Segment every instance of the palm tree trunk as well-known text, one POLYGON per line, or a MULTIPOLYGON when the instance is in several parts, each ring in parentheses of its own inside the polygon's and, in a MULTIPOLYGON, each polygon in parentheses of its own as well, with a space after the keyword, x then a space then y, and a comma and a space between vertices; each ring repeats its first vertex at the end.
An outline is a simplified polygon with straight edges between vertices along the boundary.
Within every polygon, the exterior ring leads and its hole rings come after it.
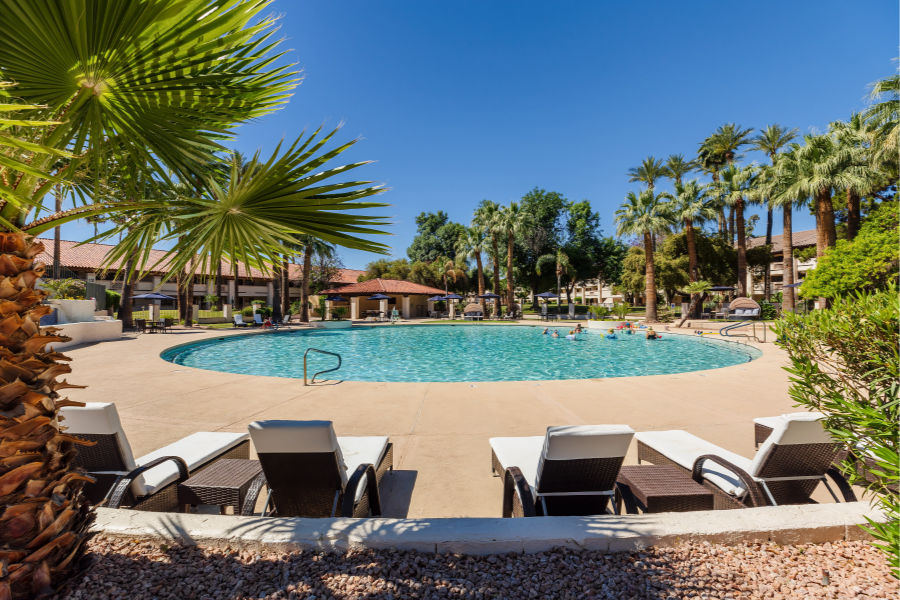
POLYGON ((304 262, 302 274, 301 299, 301 305, 300 322, 309 323, 309 279, 312 266, 312 245, 307 245, 304 250, 304 262))
POLYGON ((290 309, 290 295, 289 264, 286 253, 282 258, 282 281, 281 300, 282 314, 287 315, 290 309))
POLYGON ((123 291, 117 319, 122 321, 122 328, 134 328, 133 314, 133 310, 131 297, 134 296, 134 278, 133 274, 134 268, 134 252, 128 258, 125 264, 123 275, 123 291))
MULTIPOLYGON (((85 405, 60 397, 64 388, 83 387, 57 381, 57 377, 73 372, 64 355, 44 350, 48 343, 72 341, 67 337, 54 335, 33 325, 52 308, 40 303, 48 293, 33 286, 43 272, 43 265, 33 270, 35 257, 45 249, 40 242, 27 242, 24 233, 5 233, 0 238, 7 282, 16 281, 15 291, 4 300, 7 373, 1 407, 5 416, 4 443, 7 455, 0 512, 3 516, 3 551, 0 599, 50 597, 58 586, 77 569, 83 555, 87 530, 96 515, 81 493, 84 482, 91 480, 78 473, 73 462, 77 452, 75 444, 94 444, 61 432, 59 408, 85 405)), ((123 298, 122 307, 131 303, 123 298)))
POLYGON ((847 239, 850 241, 854 240, 859 230, 861 217, 860 214, 860 199, 859 195, 850 189, 847 189, 847 208, 848 212, 847 227, 847 239))
POLYGON ((645 321, 649 323, 657 323, 656 289, 654 263, 654 258, 652 248, 651 234, 648 232, 644 232, 644 240, 646 267, 646 284, 645 288, 646 306, 646 316, 645 321))
MULTIPOLYGON (((697 272, 698 268, 695 234, 691 218, 684 221, 688 249, 689 267, 689 280, 692 284, 698 280, 697 272)), ((691 294, 691 308, 681 321, 682 325, 687 317, 695 318, 694 312, 696 305, 696 301, 700 298, 700 294, 691 294)))
POLYGON ((737 247, 737 260, 738 294, 739 297, 750 297, 750 291, 747 287, 747 271, 746 248, 745 222, 744 217, 744 200, 741 198, 735 202, 734 211, 736 219, 737 247))
POLYGON ((720 235, 724 238, 727 236, 727 231, 726 218, 725 214, 724 207, 719 207, 718 224, 718 230, 720 235))
POLYGON ((224 302, 223 298, 223 294, 221 290, 223 280, 222 277, 222 262, 220 258, 217 265, 216 278, 216 288, 215 293, 217 297, 216 306, 216 311, 222 311, 224 302))
MULTIPOLYGON (((481 253, 479 252, 475 254, 477 268, 478 286, 478 290, 479 296, 483 296, 485 292, 484 287, 483 267, 481 253)), ((478 298, 482 307, 482 314, 486 313, 486 298, 478 298)))
POLYGON ((281 297, 282 289, 282 279, 281 268, 280 265, 273 268, 273 291, 272 314, 272 318, 277 322, 283 318, 281 297))
MULTIPOLYGON (((60 279, 60 264, 61 242, 61 226, 54 227, 54 241, 53 264, 53 279, 60 279)), ((61 186, 57 185, 55 188, 55 210, 58 215, 62 210, 62 203, 63 199, 61 186)))
POLYGON ((728 229, 729 243, 734 244, 735 240, 735 207, 733 206, 729 208, 728 223, 728 229))
MULTIPOLYGON (((499 296, 500 296, 500 267, 499 246, 495 238, 492 242, 494 252, 493 257, 494 266, 493 273, 493 284, 494 288, 493 292, 499 296)), ((497 305, 497 314, 499 314, 499 309, 501 304, 502 298, 498 298, 494 300, 497 305)))
MULTIPOLYGON (((770 299, 771 275, 771 264, 770 262, 766 264, 764 272, 764 296, 767 301, 770 299)), ((765 242, 766 246, 770 246, 772 242, 773 216, 773 210, 770 205, 767 211, 767 219, 766 238, 765 242)))
POLYGON ((557 273, 557 315, 560 309, 561 303, 561 274, 557 273))
POLYGON ((700 299, 702 295, 698 293, 692 294, 691 301, 688 311, 684 314, 679 322, 676 327, 680 329, 688 318, 696 318, 693 316, 700 299))
POLYGON ((184 324, 187 327, 192 327, 193 323, 193 313, 192 309, 194 300, 195 266, 194 258, 192 258, 189 264, 188 277, 185 296, 186 296, 186 314, 184 324))
POLYGON ((817 258, 821 258, 827 249, 833 247, 836 243, 836 233, 834 212, 830 189, 827 188, 819 191, 816 195, 817 239, 817 258))
POLYGON ((514 291, 513 268, 513 258, 514 238, 513 231, 508 232, 507 257, 507 311, 511 313, 514 303, 514 291))
POLYGON ((788 203, 784 208, 782 242, 783 252, 783 289, 782 312, 792 312, 796 309, 794 300, 795 288, 784 287, 794 283, 793 253, 792 240, 792 206, 788 203))

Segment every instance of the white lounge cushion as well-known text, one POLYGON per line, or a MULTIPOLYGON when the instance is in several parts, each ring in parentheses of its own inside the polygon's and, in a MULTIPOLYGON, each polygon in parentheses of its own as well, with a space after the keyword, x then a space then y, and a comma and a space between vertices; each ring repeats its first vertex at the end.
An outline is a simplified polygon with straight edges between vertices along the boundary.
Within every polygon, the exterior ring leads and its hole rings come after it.
MULTIPOLYGON (((372 464, 376 472, 390 440, 387 436, 369 436, 367 437, 338 437, 337 440, 343 454, 348 480, 360 464, 372 464)), ((366 489, 367 474, 360 479, 355 498, 356 502, 361 499, 366 489)))
POLYGON ((255 313, 254 315, 254 319, 255 323, 260 324, 264 323, 263 322, 262 315, 258 313, 255 313))
MULTIPOLYGON (((635 439, 645 444, 684 468, 691 470, 698 456, 709 454, 715 455, 750 473, 751 460, 724 449, 682 430, 639 432, 634 435, 635 439)), ((740 497, 748 491, 740 480, 733 472, 707 460, 702 471, 703 477, 729 494, 740 497)))
POLYGON ((84 434, 106 435, 115 434, 122 460, 127 471, 131 471, 137 466, 134 459, 130 445, 122 428, 115 404, 111 403, 86 403, 86 407, 65 407, 61 409, 59 415, 64 418, 60 424, 67 428, 66 432, 73 435, 84 434))
POLYGON ((243 322, 242 315, 238 314, 234 314, 233 317, 235 324, 241 325, 243 322))
POLYGON ((747 472, 756 477, 772 445, 777 444, 781 446, 830 443, 834 442, 823 426, 821 420, 824 416, 821 412, 807 412, 781 415, 774 423, 773 431, 760 447, 747 472))
MULTIPOLYGON (((491 438, 489 442, 503 470, 513 466, 518 467, 534 493, 537 470, 545 442, 545 436, 531 436, 529 437, 511 437, 491 438)), ((505 476, 502 471, 499 476, 505 476)))
MULTIPOLYGON (((181 458, 187 463, 188 469, 192 471, 205 463, 249 438, 248 434, 221 432, 198 432, 139 458, 135 461, 138 466, 142 466, 158 458, 166 456, 176 456, 181 458)), ((150 495, 176 480, 178 476, 178 469, 175 463, 170 460, 149 470, 135 480, 132 485, 132 491, 137 496, 150 495)))
POLYGON ((253 444, 258 454, 267 453, 319 453, 336 452, 342 485, 346 485, 348 478, 346 464, 331 421, 268 420, 252 422, 248 427, 253 444))
POLYGON ((798 413, 792 413, 769 417, 764 417, 754 418, 753 422, 770 428, 774 430, 782 420, 784 418, 790 418, 795 416, 816 415, 817 419, 825 418, 824 413, 818 412, 800 412, 798 413))
POLYGON ((541 473, 545 467, 545 461, 624 457, 634 435, 633 429, 626 425, 590 425, 588 426, 558 426, 548 427, 534 482, 535 491, 540 490, 541 473))

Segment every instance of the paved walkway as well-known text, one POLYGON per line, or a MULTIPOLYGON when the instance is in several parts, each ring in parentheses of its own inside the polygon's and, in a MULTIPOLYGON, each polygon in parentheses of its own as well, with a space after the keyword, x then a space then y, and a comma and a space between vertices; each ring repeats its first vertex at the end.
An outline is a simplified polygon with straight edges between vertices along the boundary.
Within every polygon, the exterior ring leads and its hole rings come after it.
MULTIPOLYGON (((395 473, 383 491, 386 517, 500 517, 502 483, 491 475, 489 437, 540 435, 551 425, 625 423, 637 430, 683 429, 744 456, 754 456, 752 418, 796 411, 787 393, 786 354, 771 343, 758 345, 764 356, 750 363, 721 369, 672 375, 544 382, 414 383, 325 382, 304 388, 302 380, 230 374, 182 367, 162 360, 159 353, 175 344, 236 334, 230 330, 193 329, 164 334, 133 335, 118 341, 71 348, 63 352, 74 359, 70 382, 89 385, 85 390, 69 390, 72 400, 115 402, 136 457, 198 431, 245 431, 250 422, 261 419, 332 419, 339 436, 389 435, 395 447, 395 473)), ((633 442, 626 464, 636 464, 636 446, 633 442)), ((816 498, 832 501, 821 488, 816 498)))

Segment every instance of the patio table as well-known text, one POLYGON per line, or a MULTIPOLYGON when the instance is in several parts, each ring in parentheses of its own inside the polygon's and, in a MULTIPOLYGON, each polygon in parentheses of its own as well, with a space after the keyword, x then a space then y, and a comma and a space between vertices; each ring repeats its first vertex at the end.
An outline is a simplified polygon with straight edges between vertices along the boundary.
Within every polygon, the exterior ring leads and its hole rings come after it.
POLYGON ((673 466, 669 465, 633 465, 621 467, 616 484, 616 505, 618 510, 623 501, 628 514, 637 514, 637 507, 644 513, 684 512, 714 509, 714 497, 712 492, 673 466))
POLYGON ((204 505, 216 505, 220 507, 220 513, 225 515, 227 506, 233 507, 235 515, 240 515, 243 503, 251 484, 262 471, 260 461, 241 459, 221 459, 178 485, 178 504, 184 508, 184 512, 190 512, 191 506, 204 505))

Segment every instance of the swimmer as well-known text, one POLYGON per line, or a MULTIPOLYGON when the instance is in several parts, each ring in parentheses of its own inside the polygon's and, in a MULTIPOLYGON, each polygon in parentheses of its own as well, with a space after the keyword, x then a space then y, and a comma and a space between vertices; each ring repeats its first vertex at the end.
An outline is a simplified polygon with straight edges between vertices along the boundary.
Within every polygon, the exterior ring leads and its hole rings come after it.
POLYGON ((558 330, 554 330, 553 334, 552 332, 552 336, 553 338, 557 338, 559 337, 559 333, 558 330))
POLYGON ((658 339, 659 337, 657 333, 653 330, 652 326, 647 328, 646 333, 646 339, 650 340, 651 339, 658 339))
POLYGON ((542 335, 549 335, 549 328, 547 327, 545 327, 542 333, 542 335))
POLYGON ((617 337, 614 329, 612 328, 611 327, 605 337, 608 339, 617 339, 617 337))
POLYGON ((573 330, 571 330, 565 339, 570 340, 576 340, 576 336, 575 333, 577 333, 573 330))
POLYGON ((582 327, 580 323, 578 323, 577 325, 576 323, 575 332, 576 334, 581 333, 583 332, 582 327))

